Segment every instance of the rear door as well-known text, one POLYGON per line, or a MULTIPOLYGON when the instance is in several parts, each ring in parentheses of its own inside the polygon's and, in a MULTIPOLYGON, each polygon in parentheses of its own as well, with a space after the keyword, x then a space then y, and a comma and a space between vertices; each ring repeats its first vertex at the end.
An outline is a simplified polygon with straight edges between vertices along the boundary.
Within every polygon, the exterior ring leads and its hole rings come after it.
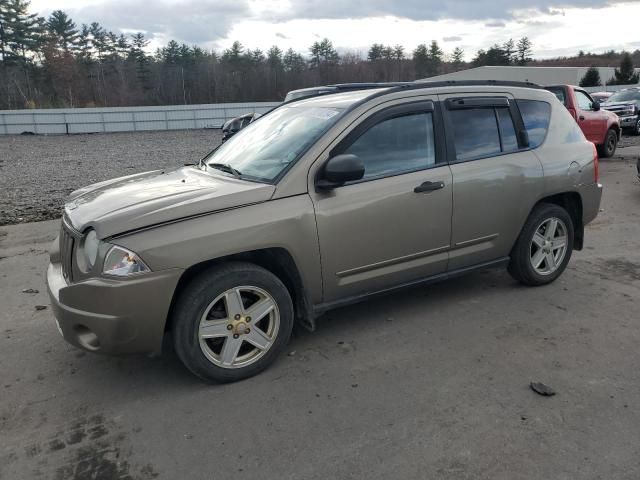
POLYGON ((494 94, 442 95, 441 99, 444 107, 448 157, 453 177, 453 207, 449 271, 455 270, 488 262, 508 256, 532 205, 543 187, 542 165, 533 152, 528 149, 528 142, 519 110, 513 96, 506 94, 494 94))
POLYGON ((586 137, 590 141, 597 144, 601 144, 604 140, 604 136, 607 128, 607 118, 603 112, 595 110, 592 98, 584 90, 574 89, 575 96, 577 104, 577 121, 586 137))
POLYGON ((363 118, 340 143, 331 150, 330 157, 343 153, 356 155, 363 161, 365 168, 364 178, 329 191, 311 189, 310 193, 315 209, 323 271, 324 301, 329 303, 342 299, 390 288, 446 272, 451 228, 452 196, 452 177, 444 156, 444 139, 434 97, 425 97, 419 101, 412 101, 384 108, 363 118))

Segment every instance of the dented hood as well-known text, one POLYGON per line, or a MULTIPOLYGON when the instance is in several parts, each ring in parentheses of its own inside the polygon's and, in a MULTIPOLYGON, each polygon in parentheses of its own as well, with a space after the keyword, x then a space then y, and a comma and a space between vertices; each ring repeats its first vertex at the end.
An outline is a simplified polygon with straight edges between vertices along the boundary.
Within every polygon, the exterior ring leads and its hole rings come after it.
POLYGON ((202 171, 195 167, 184 167, 171 171, 152 171, 119 178, 91 185, 73 192, 65 206, 65 216, 76 230, 83 231, 90 227, 95 229, 99 238, 103 238, 149 226, 250 204, 267 201, 273 194, 275 189, 274 185, 250 182, 220 174, 202 171))

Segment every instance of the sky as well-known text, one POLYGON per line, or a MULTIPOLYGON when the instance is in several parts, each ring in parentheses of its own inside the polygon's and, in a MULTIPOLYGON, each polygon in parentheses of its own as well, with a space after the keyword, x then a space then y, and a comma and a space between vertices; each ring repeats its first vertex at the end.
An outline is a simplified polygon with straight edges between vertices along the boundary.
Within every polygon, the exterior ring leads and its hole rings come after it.
POLYGON ((171 39, 209 49, 222 50, 238 39, 245 47, 266 49, 272 45, 306 54, 311 44, 325 37, 329 38, 340 52, 354 51, 365 55, 371 43, 401 44, 409 54, 418 44, 436 40, 447 53, 460 46, 465 52, 465 58, 470 61, 478 49, 526 36, 532 40, 535 58, 546 58, 576 54, 580 50, 597 53, 612 49, 640 50, 640 30, 636 27, 640 15, 640 0, 627 1, 613 0, 31 0, 31 10, 47 17, 55 9, 65 10, 78 25, 95 21, 117 33, 144 32, 151 41, 151 49, 165 44, 171 39))

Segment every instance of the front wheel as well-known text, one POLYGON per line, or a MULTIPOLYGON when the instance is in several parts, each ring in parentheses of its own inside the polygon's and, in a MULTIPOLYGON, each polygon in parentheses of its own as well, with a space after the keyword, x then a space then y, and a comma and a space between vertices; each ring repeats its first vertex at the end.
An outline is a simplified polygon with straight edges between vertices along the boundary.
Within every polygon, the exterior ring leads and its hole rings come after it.
POLYGON ((519 237, 512 251, 510 263, 508 269, 509 273, 517 280, 525 285, 534 286, 549 284, 558 278, 566 268, 572 254, 574 237, 574 227, 571 217, 565 209, 555 204, 542 203, 534 208, 523 228, 519 237))
POLYGON ((636 120, 635 128, 634 126, 633 132, 635 135, 640 136, 640 114, 636 120))
POLYGON ((599 153, 602 158, 609 158, 613 156, 617 148, 618 140, 618 135, 616 131, 610 128, 607 133, 604 144, 599 147, 599 153))
POLYGON ((175 305, 173 317, 175 351, 188 369, 203 380, 222 383, 235 381, 255 375, 269 366, 286 346, 292 331, 294 315, 291 297, 285 285, 272 273, 254 264, 235 262, 213 268, 194 278, 183 289, 175 305))

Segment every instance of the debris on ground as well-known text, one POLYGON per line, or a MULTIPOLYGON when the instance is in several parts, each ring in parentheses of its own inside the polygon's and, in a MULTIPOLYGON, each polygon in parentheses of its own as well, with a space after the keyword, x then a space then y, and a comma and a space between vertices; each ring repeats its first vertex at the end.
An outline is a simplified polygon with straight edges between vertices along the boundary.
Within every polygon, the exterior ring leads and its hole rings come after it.
POLYGON ((292 351, 290 351, 287 355, 290 357, 292 357, 296 355, 296 351, 294 350, 292 351))
POLYGON ((22 290, 22 293, 31 294, 35 294, 39 293, 39 290, 31 288, 26 289, 22 290))
POLYGON ((35 308, 38 312, 39 311, 47 309, 47 306, 43 305, 36 305, 35 308))
POLYGON ((530 386, 531 390, 532 390, 542 396, 552 396, 556 395, 556 392, 550 387, 540 382, 531 382, 529 386, 530 386))

